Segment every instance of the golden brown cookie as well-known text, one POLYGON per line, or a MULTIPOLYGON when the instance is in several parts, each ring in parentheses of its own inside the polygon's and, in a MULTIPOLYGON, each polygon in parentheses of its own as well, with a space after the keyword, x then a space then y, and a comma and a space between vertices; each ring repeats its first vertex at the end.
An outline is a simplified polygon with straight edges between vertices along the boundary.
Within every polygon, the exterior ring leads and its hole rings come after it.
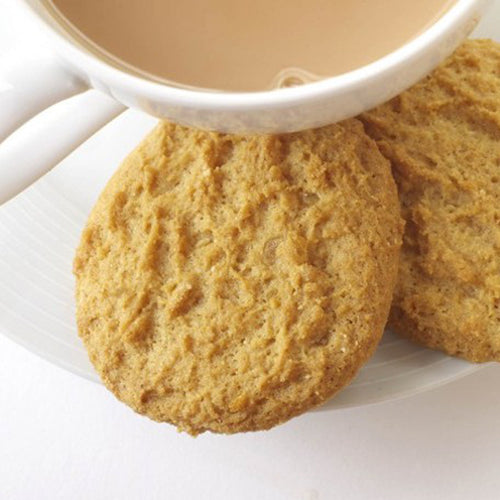
POLYGON ((382 152, 391 161, 399 192, 406 227, 398 280, 389 324, 396 331, 427 346, 476 362, 492 360, 500 361, 500 44, 487 40, 469 40, 426 79, 398 97, 361 117, 367 131, 377 142, 382 152))
POLYGON ((156 420, 170 422, 194 435, 207 430, 229 433, 270 428, 328 399, 349 381, 374 350, 382 334, 395 283, 402 228, 396 190, 389 165, 357 120, 312 131, 279 136, 236 136, 198 131, 167 123, 160 124, 126 160, 108 184, 91 213, 75 259, 78 328, 93 363, 108 388, 131 408, 156 420))

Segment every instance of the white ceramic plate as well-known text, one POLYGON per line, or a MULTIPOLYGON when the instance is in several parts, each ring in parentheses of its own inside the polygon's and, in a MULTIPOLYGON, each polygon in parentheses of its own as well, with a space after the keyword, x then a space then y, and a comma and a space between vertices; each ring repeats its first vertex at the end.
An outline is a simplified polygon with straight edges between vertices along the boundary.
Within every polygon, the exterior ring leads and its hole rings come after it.
MULTIPOLYGON (((155 124, 155 120, 139 112, 127 111, 104 128, 33 186, 0 208, 0 331, 35 353, 68 370, 94 381, 98 380, 76 331, 74 312, 72 264, 73 254, 88 213, 110 175, 123 158, 155 124)), ((362 369, 353 383, 322 408, 326 409, 363 405, 396 398, 421 392, 477 370, 478 366, 418 347, 387 332, 373 359, 362 369)), ((500 22, 500 2, 497 2, 478 31, 478 35, 500 37, 500 22)), ((68 109, 71 109, 71 121, 86 110, 77 107, 77 97, 71 107, 64 103, 50 113, 60 113, 62 121, 56 133, 64 133, 64 127, 68 126, 68 109)), ((46 140, 57 141, 53 135, 46 140)))

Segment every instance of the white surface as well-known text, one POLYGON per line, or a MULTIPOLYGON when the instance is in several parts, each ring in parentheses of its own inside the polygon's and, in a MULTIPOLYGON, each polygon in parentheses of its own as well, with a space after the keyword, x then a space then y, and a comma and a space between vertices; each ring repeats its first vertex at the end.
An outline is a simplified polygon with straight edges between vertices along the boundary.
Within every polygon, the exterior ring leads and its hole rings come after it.
POLYGON ((0 498, 7 500, 216 500, 497 500, 500 489, 500 427, 497 420, 500 413, 500 366, 492 367, 436 390, 404 400, 362 408, 307 414, 269 432, 234 436, 203 435, 195 439, 177 432, 169 426, 156 424, 134 414, 126 407, 118 403, 101 387, 50 365, 0 336, 0 498))
MULTIPOLYGON (((434 391, 400 401, 356 409, 307 414, 271 432, 229 437, 205 435, 194 440, 165 425, 158 425, 136 415, 113 399, 104 389, 46 363, 4 338, 0 338, 0 498, 14 499, 103 498, 161 498, 322 499, 326 498, 353 499, 497 499, 500 486, 498 467, 500 459, 499 392, 500 368, 495 366, 434 391)), ((28 35, 15 22, 9 2, 0 0, 0 46, 15 26, 18 40, 28 35)), ((66 195, 70 201, 78 190, 73 178, 66 195)), ((495 6, 496 20, 500 19, 500 6, 498 0, 495 6)), ((28 287, 23 294, 33 293, 28 287)))
POLYGON ((388 99, 412 84, 437 65, 439 61, 449 54, 472 29, 489 0, 456 0, 440 19, 418 36, 394 52, 368 65, 351 72, 305 85, 268 91, 248 93, 206 92, 170 85, 161 85, 152 80, 138 77, 129 72, 121 71, 116 61, 91 46, 55 12, 41 7, 40 0, 24 0, 19 2, 26 7, 26 12, 36 17, 38 25, 43 27, 53 47, 65 62, 91 86, 110 94, 125 105, 177 122, 199 127, 234 132, 285 132, 320 126, 355 115, 388 99), (99 51, 99 60, 95 55, 99 51))

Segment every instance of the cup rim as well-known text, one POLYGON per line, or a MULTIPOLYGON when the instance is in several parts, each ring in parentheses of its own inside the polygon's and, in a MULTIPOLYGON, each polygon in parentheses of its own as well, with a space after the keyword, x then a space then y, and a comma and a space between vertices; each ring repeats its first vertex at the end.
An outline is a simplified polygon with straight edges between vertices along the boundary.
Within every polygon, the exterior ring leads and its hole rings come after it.
POLYGON ((419 35, 394 51, 371 63, 346 73, 293 87, 250 92, 235 92, 200 90, 178 87, 140 77, 113 66, 92 54, 63 34, 64 29, 42 4, 39 0, 24 0, 24 4, 44 26, 49 35, 56 43, 61 55, 72 65, 92 76, 99 76, 103 81, 119 88, 126 88, 137 94, 147 95, 160 102, 172 102, 200 109, 209 109, 215 107, 219 109, 233 109, 286 108, 295 103, 319 99, 327 96, 342 95, 360 88, 370 79, 376 79, 388 73, 402 63, 412 59, 428 47, 434 44, 462 20, 469 15, 469 11, 482 2, 479 0, 456 0, 439 19, 419 35))

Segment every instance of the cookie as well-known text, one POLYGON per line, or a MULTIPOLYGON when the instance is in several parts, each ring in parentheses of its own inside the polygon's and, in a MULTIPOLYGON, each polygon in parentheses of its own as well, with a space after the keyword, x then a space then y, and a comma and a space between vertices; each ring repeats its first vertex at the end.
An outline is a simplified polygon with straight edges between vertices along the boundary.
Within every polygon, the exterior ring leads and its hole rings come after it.
POLYGON ((500 44, 487 40, 469 40, 427 78, 396 98, 361 117, 368 134, 376 140, 382 152, 391 162, 398 189, 406 226, 398 279, 389 324, 395 331, 426 346, 476 362, 500 360, 500 44))
POLYGON ((88 219, 74 262, 78 328, 92 362, 107 387, 121 400, 151 419, 172 423, 194 435, 208 430, 223 433, 268 429, 325 401, 347 384, 376 348, 386 322, 395 283, 402 230, 397 194, 389 164, 356 120, 320 129, 281 136, 237 136, 198 131, 162 122, 124 162, 104 190, 88 219))

